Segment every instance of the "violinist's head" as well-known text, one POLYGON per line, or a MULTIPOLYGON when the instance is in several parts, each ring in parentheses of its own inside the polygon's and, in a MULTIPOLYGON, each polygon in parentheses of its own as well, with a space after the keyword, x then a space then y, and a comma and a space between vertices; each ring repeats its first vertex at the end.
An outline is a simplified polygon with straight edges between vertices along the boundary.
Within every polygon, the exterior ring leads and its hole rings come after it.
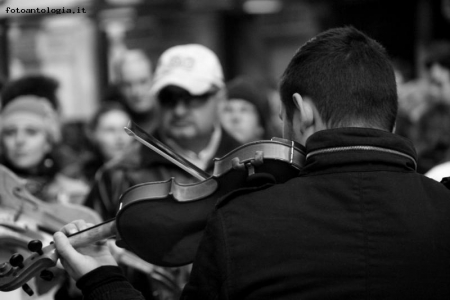
POLYGON ((24 170, 38 166, 52 150, 55 144, 60 141, 61 136, 57 113, 52 106, 49 100, 35 95, 28 95, 26 96, 20 96, 12 100, 2 109, 0 117, 0 132, 2 151, 7 162, 16 168, 24 170))
POLYGON ((288 65, 281 79, 280 88, 282 107, 280 114, 284 122, 284 136, 304 144, 309 136, 316 131, 332 128, 347 127, 367 127, 390 131, 394 128, 397 110, 397 95, 394 71, 389 58, 383 46, 363 33, 352 27, 330 29, 318 35, 303 45, 294 56, 288 65))
POLYGON ((161 124, 158 130, 161 134, 177 141, 180 145, 187 142, 196 143, 198 139, 209 139, 216 126, 220 126, 219 115, 219 104, 225 100, 224 82, 222 68, 218 58, 210 49, 198 44, 187 44, 173 47, 165 51, 160 57, 155 74, 152 90, 152 94, 158 99, 161 111, 161 124))

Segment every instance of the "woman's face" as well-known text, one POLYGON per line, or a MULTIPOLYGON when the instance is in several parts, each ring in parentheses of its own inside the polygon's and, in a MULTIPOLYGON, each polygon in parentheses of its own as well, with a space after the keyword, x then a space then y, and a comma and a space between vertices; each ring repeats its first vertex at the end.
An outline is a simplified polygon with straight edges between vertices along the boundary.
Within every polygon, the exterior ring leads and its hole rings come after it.
POLYGON ((257 108, 251 103, 242 99, 229 99, 222 108, 221 119, 222 124, 227 131, 236 139, 242 143, 246 143, 258 140, 262 138, 264 133, 264 130, 260 123, 257 108))
POLYGON ((1 139, 4 149, 4 154, 13 166, 22 169, 29 169, 37 166, 51 150, 51 145, 49 141, 44 122, 33 118, 22 117, 18 115, 9 119, 4 124, 1 139))
POLYGON ((130 136, 128 136, 124 130, 124 128, 127 124, 130 118, 125 112, 118 110, 113 110, 104 114, 99 118, 97 126, 94 132, 94 137, 95 141, 98 146, 100 151, 107 161, 122 154, 128 146, 133 140, 130 136))

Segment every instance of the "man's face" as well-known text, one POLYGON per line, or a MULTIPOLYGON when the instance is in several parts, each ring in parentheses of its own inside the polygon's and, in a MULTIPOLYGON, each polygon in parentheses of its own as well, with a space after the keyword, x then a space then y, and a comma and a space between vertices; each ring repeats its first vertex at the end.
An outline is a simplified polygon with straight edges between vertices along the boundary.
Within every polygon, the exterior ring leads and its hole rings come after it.
POLYGON ((151 71, 147 63, 143 62, 130 62, 130 63, 123 65, 121 71, 121 79, 120 86, 122 93, 126 96, 127 105, 132 112, 137 113, 144 113, 150 111, 154 105, 154 101, 149 92, 151 85, 152 76, 151 71))
POLYGON ((211 91, 199 96, 179 97, 165 93, 163 100, 160 92, 160 108, 161 124, 160 131, 165 135, 176 140, 187 140, 207 136, 213 131, 214 127, 218 122, 218 108, 222 95, 221 91, 215 92, 211 91))

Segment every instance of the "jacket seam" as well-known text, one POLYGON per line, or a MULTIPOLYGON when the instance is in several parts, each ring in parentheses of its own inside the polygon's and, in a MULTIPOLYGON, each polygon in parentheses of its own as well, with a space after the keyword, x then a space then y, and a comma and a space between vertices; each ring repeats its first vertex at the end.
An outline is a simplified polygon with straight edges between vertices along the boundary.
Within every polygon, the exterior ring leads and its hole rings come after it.
POLYGON ((363 242, 364 265, 364 283, 365 289, 366 299, 369 299, 369 265, 368 244, 367 221, 366 207, 365 206, 363 188, 363 182, 362 173, 358 173, 358 181, 356 182, 358 189, 358 196, 360 204, 362 217, 363 242))
POLYGON ((225 258, 226 269, 225 274, 222 274, 223 278, 223 283, 225 286, 224 291, 225 295, 225 299, 229 299, 229 290, 231 291, 232 287, 232 283, 231 280, 232 276, 229 276, 231 272, 231 262, 229 248, 229 244, 227 238, 225 224, 224 225, 225 222, 223 214, 218 210, 218 215, 220 222, 219 222, 221 229, 223 237, 224 246, 225 258))

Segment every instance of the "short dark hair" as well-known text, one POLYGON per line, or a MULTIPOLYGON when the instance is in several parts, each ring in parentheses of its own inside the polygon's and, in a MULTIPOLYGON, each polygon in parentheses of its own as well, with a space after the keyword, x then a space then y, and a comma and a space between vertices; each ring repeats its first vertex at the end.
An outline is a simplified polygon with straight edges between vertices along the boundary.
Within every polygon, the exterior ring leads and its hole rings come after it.
POLYGON ((383 46, 360 31, 350 26, 331 29, 318 35, 306 43, 299 49, 290 62, 281 78, 280 89, 281 99, 286 107, 287 116, 291 121, 295 107, 292 98, 294 93, 311 98, 324 122, 330 128, 355 126, 356 124, 393 131, 398 107, 395 76, 390 60, 383 46))

